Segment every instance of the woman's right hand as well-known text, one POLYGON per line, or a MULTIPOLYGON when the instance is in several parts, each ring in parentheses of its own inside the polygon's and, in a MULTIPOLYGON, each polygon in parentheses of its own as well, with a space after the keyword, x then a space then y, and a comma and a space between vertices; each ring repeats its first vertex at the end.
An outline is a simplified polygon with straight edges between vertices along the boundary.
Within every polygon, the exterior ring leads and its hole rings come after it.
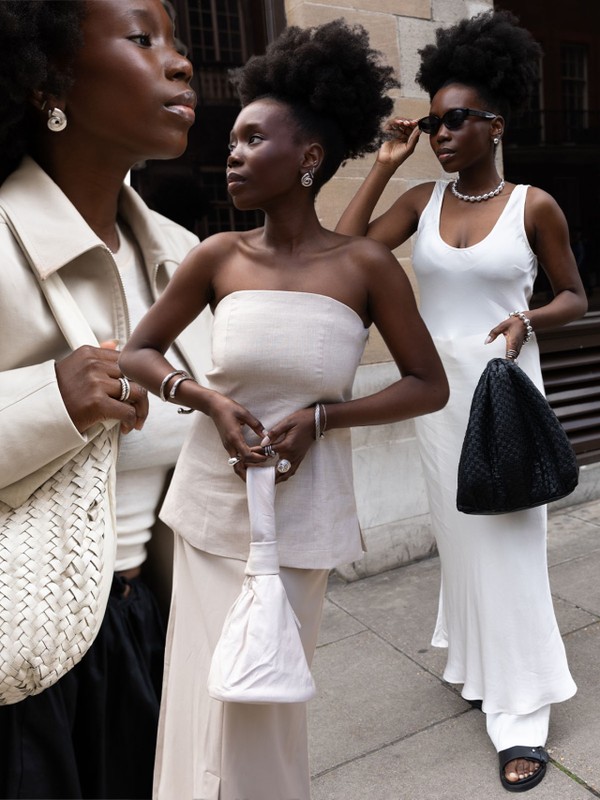
POLYGON ((390 136, 381 146, 377 155, 377 162, 382 165, 391 167, 395 169, 403 163, 414 151, 421 132, 419 128, 417 119, 410 120, 401 118, 395 118, 386 123, 385 130, 390 136))
POLYGON ((126 400, 120 401, 123 386, 120 380, 123 376, 117 362, 118 354, 115 342, 103 342, 100 347, 82 346, 56 364, 58 385, 66 408, 76 428, 83 434, 96 423, 112 419, 121 421, 121 433, 127 433, 134 429, 141 430, 148 413, 148 399, 146 389, 129 380, 130 394, 126 400))
POLYGON ((243 433, 245 427, 250 428, 260 440, 267 434, 262 423, 244 407, 235 401, 217 392, 211 392, 210 404, 208 413, 216 427, 228 456, 232 459, 240 459, 235 463, 231 465, 236 474, 245 482, 247 466, 263 464, 267 460, 265 455, 258 451, 258 447, 251 448, 247 443, 243 433))

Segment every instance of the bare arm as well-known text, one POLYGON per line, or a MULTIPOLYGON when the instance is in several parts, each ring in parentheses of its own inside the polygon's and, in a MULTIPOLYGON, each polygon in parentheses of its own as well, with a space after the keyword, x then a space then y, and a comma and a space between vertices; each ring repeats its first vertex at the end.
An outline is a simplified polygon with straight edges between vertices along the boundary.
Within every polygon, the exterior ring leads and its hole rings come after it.
MULTIPOLYGON (((122 353, 119 362, 124 373, 157 395, 162 387, 167 394, 177 376, 163 385, 164 378, 175 369, 163 355, 182 330, 188 326, 212 300, 214 275, 220 263, 229 255, 233 238, 229 236, 214 236, 192 250, 178 268, 165 291, 139 323, 122 353)), ((202 412, 211 417, 218 430, 225 448, 231 457, 240 453, 248 463, 263 463, 265 457, 249 449, 242 431, 246 425, 262 438, 264 431, 262 423, 247 410, 231 399, 191 381, 186 381, 179 384, 174 402, 202 412)), ((235 469, 243 477, 243 465, 235 469)))
MULTIPOLYGON (((569 241, 568 225, 562 211, 554 199, 541 189, 529 188, 527 197, 525 215, 526 228, 534 251, 550 282, 554 296, 550 303, 531 311, 524 310, 531 323, 534 331, 560 326, 583 316, 587 309, 587 298, 569 241)), ((503 321, 490 332, 489 341, 493 341, 498 335, 505 334, 507 341, 507 349, 513 349, 520 352, 526 332, 522 321, 517 318, 510 318, 503 321)))
POLYGON ((396 135, 381 146, 372 169, 343 213, 336 227, 336 232, 348 235, 368 236, 382 242, 392 250, 406 240, 416 229, 418 222, 418 214, 408 192, 399 198, 388 211, 374 221, 370 222, 375 207, 389 181, 397 169, 412 153, 416 146, 420 133, 415 120, 394 119, 387 128, 396 135))

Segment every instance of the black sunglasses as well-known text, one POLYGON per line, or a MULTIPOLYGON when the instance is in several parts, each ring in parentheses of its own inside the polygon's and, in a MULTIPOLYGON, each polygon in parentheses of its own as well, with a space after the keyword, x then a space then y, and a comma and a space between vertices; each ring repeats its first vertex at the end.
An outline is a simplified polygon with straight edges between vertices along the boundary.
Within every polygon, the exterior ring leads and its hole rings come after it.
POLYGON ((421 131, 429 135, 436 135, 442 124, 449 130, 455 130, 461 127, 468 116, 477 116, 486 119, 494 119, 497 115, 490 112, 482 111, 466 108, 455 108, 447 111, 441 118, 434 114, 424 117, 418 121, 418 126, 421 131))

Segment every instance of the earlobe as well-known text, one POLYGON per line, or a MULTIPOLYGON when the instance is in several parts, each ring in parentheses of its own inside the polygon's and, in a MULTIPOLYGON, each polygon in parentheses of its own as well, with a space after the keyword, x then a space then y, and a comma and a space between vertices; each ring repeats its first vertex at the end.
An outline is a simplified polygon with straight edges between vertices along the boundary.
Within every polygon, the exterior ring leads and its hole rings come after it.
POLYGON ((39 111, 44 111, 48 104, 48 97, 42 90, 36 90, 30 93, 30 101, 34 108, 39 111))
POLYGON ((306 149, 301 167, 304 170, 309 170, 313 173, 317 172, 322 163, 324 154, 322 146, 318 143, 313 143, 306 149))

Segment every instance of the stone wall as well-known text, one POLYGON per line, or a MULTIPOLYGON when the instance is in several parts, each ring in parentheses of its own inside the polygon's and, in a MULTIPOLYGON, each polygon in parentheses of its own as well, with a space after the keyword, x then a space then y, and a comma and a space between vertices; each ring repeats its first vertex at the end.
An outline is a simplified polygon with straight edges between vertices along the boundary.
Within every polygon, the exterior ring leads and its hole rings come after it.
MULTIPOLYGON (((414 424, 410 421, 397 424, 353 429, 353 450, 356 494, 360 519, 367 550, 363 559, 338 569, 343 578, 350 580, 379 572, 431 555, 435 547, 429 524, 427 498, 414 433, 414 424)), ((491 8, 492 0, 469 1, 465 0, 338 0, 334 3, 302 0, 286 0, 286 16, 288 25, 313 26, 342 16, 350 23, 361 23, 369 32, 372 46, 383 53, 387 62, 395 68, 401 87, 395 94, 395 113, 410 118, 421 117, 428 113, 428 98, 416 84, 414 78, 419 62, 418 49, 433 40, 436 28, 491 8)), ((318 201, 318 211, 324 226, 333 227, 371 166, 374 155, 364 159, 350 162, 321 191, 318 201)), ((355 382, 355 396, 375 392, 397 378, 397 370, 378 332, 373 329, 355 382)), ((427 138, 423 136, 414 154, 390 183, 380 202, 380 209, 386 209, 397 195, 416 183, 441 177, 444 173, 430 151, 427 138)), ((411 243, 407 242, 395 252, 412 281, 411 243)))

